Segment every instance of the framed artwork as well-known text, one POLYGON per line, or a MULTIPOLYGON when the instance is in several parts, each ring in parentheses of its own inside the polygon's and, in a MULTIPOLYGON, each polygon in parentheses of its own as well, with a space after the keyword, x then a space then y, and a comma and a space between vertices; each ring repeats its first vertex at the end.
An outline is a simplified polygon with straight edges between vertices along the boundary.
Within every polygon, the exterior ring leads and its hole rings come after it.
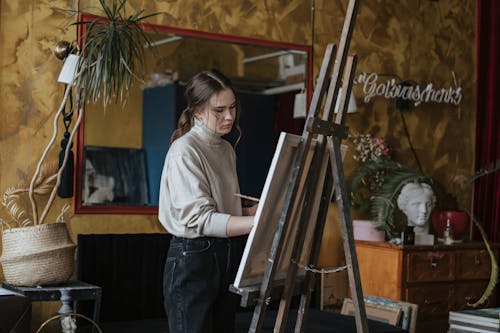
POLYGON ((328 273, 324 273, 320 274, 320 310, 324 311, 328 311, 337 312, 341 309, 344 299, 349 296, 349 290, 348 275, 347 270, 337 271, 339 272, 328 273))
MULTIPOLYGON (((367 318, 370 319, 386 323, 394 326, 398 326, 400 324, 401 312, 402 311, 400 307, 386 306, 379 304, 375 304, 366 302, 365 306, 367 318)), ((355 312, 353 300, 347 297, 344 301, 341 311, 341 315, 349 315, 354 316, 355 312)))
POLYGON ((83 202, 87 205, 133 205, 138 206, 147 205, 149 201, 148 194, 146 166, 144 151, 142 149, 124 148, 84 146, 84 168, 82 185, 83 191, 83 202))
POLYGON ((409 331, 409 333, 416 333, 416 324, 418 313, 418 305, 414 303, 391 299, 370 295, 365 295, 364 298, 365 304, 388 307, 399 308, 401 309, 401 317, 399 322, 396 326, 400 327, 409 331))
MULTIPOLYGON (((255 218, 255 225, 248 237, 238 271, 233 286, 237 288, 260 286, 266 269, 273 241, 278 225, 292 170, 293 162, 300 143, 303 137, 282 132, 279 139, 264 186, 255 218)), ((278 264, 274 280, 284 280, 291 260, 292 250, 298 225, 298 217, 303 206, 293 207, 292 216, 289 220, 291 224, 288 228, 288 232, 283 235, 284 239, 283 251, 278 264)), ((321 185, 316 187, 313 207, 307 225, 306 235, 301 257, 298 264, 299 268, 298 275, 302 277, 306 271, 302 268, 307 265, 316 222, 323 182, 319 181, 321 185)), ((302 179, 299 182, 299 193, 301 193, 304 186, 316 145, 314 141, 307 155, 302 179)), ((303 204, 303 199, 298 201, 303 204)))

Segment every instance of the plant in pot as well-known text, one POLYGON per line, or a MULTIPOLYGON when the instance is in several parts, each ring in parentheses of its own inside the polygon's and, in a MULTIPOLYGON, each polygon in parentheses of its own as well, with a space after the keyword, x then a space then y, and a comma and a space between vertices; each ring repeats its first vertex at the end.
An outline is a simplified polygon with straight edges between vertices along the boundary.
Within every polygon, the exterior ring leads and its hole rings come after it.
MULTIPOLYGON (((383 171, 384 173, 384 182, 369 200, 370 208, 373 219, 381 223, 381 228, 385 230, 390 238, 395 229, 401 231, 401 225, 398 226, 394 218, 395 214, 396 200, 402 189, 405 185, 411 182, 423 182, 429 184, 434 190, 438 199, 438 207, 449 203, 451 196, 442 184, 436 180, 423 174, 418 170, 407 165, 389 160, 377 160, 375 161, 368 161, 361 166, 354 174, 351 179, 351 191, 355 191, 368 175, 383 171)), ((498 269, 497 260, 490 246, 485 232, 480 222, 469 211, 469 215, 480 233, 483 241, 490 256, 491 262, 491 271, 490 280, 488 285, 480 299, 469 305, 475 307, 481 305, 486 301, 493 291, 498 279, 498 269)), ((500 159, 485 169, 481 169, 473 175, 467 178, 460 178, 458 184, 460 184, 460 191, 465 191, 477 179, 484 175, 500 170, 500 159)), ((455 199, 456 205, 467 212, 467 205, 455 199)))
POLYGON ((106 106, 114 97, 124 103, 132 78, 140 77, 145 71, 146 64, 143 49, 150 41, 140 26, 140 22, 153 15, 142 15, 143 11, 137 11, 131 15, 126 15, 127 0, 98 0, 106 17, 84 22, 78 21, 76 25, 86 27, 86 36, 82 43, 81 49, 77 49, 67 42, 59 42, 56 47, 56 55, 67 62, 72 52, 77 52, 76 70, 72 71, 65 88, 64 96, 53 121, 53 133, 37 165, 29 185, 9 189, 5 192, 2 203, 6 207, 10 218, 0 220, 2 227, 2 254, 0 258, 4 271, 6 281, 11 284, 28 286, 63 282, 68 280, 73 272, 75 246, 69 238, 64 216, 67 206, 63 210, 58 219, 60 223, 47 223, 47 216, 53 204, 71 153, 71 143, 83 116, 83 106, 101 99, 106 106), (61 120, 65 121, 66 130, 63 149, 58 166, 50 168, 44 166, 45 161, 55 141, 58 131, 58 124, 61 120), (67 122, 73 116, 73 109, 78 111, 77 118, 70 133, 67 122), (68 101, 72 101, 70 111, 66 113, 65 108, 68 101), (44 208, 39 215, 38 203, 44 203, 44 208), (65 268, 56 268, 59 261, 65 268))
POLYGON ((450 183, 453 190, 440 194, 440 199, 437 206, 432 213, 431 219, 433 229, 438 238, 442 238, 447 225, 449 224, 453 233, 453 238, 458 239, 466 238, 469 225, 469 215, 465 210, 461 208, 460 202, 466 202, 470 201, 463 197, 469 194, 466 190, 472 183, 468 183, 467 176, 463 175, 454 175, 450 177, 450 183))
POLYGON ((353 202, 362 201, 369 211, 372 219, 379 224, 379 229, 384 231, 389 239, 397 235, 405 229, 405 222, 395 218, 395 207, 397 207, 396 201, 399 194, 404 185, 410 182, 422 182, 427 183, 434 187, 434 181, 417 170, 407 165, 388 159, 381 159, 367 161, 363 164, 352 174, 349 180, 351 195, 353 202), (385 176, 377 188, 369 192, 368 196, 360 197, 359 190, 367 181, 371 176, 382 173, 385 176))

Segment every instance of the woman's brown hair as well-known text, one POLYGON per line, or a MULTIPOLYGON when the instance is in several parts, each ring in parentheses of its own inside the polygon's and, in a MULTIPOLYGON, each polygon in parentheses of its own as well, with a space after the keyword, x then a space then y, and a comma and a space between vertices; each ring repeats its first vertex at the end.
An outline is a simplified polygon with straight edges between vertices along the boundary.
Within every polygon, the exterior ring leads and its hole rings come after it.
POLYGON ((238 118, 239 120, 239 102, 236 94, 229 79, 217 70, 212 70, 208 71, 202 71, 191 78, 186 87, 185 94, 187 102, 187 107, 183 111, 179 119, 177 128, 173 133, 171 137, 170 142, 174 141, 188 132, 192 127, 194 123, 194 115, 200 110, 210 101, 211 97, 225 89, 231 89, 233 92, 237 101, 236 118, 235 125, 239 132, 238 118))

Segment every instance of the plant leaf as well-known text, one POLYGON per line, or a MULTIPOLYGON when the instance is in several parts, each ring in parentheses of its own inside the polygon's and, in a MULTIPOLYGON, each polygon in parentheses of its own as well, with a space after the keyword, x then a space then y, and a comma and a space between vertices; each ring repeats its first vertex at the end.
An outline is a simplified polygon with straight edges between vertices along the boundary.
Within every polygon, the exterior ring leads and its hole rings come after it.
POLYGON ((498 266, 497 259, 488 242, 486 233, 483 228, 481 223, 477 220, 471 212, 468 212, 469 215, 477 228, 480 232, 483 241, 489 254, 490 258, 491 266, 490 279, 488 284, 485 290, 479 299, 475 302, 471 304, 468 303, 469 306, 476 307, 486 302, 493 292, 496 285, 498 281, 498 266))

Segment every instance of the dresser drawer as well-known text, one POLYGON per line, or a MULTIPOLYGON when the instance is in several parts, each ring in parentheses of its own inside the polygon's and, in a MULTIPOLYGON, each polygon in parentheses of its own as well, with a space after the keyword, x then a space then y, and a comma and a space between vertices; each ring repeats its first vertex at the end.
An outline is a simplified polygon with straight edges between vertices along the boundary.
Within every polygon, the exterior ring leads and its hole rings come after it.
POLYGON ((444 251, 428 251, 424 252, 407 253, 406 278, 406 282, 410 283, 415 282, 425 282, 448 281, 452 281, 454 278, 454 257, 453 253, 444 251))
MULTIPOLYGON (((471 309, 471 307, 466 304, 476 302, 480 298, 487 287, 489 281, 480 281, 478 282, 459 282, 455 283, 454 293, 453 300, 451 305, 453 310, 458 310, 471 309)), ((481 307, 491 307, 495 306, 496 298, 496 291, 494 291, 492 295, 489 297, 488 301, 481 305, 481 307)))
POLYGON ((470 250, 458 251, 456 254, 456 278, 460 280, 467 279, 489 279, 491 267, 491 263, 489 255, 486 249, 481 249, 483 250, 477 249, 479 250, 470 250))
POLYGON ((453 293, 453 289, 452 285, 444 284, 438 285, 429 285, 410 287, 406 289, 406 302, 415 303, 419 305, 418 313, 418 317, 440 316, 447 315, 451 306, 450 302, 452 299, 453 293))
POLYGON ((443 333, 448 332, 448 328, 449 326, 447 317, 443 317, 445 318, 441 318, 427 319, 422 321, 418 321, 417 324, 416 329, 416 333, 443 333))

